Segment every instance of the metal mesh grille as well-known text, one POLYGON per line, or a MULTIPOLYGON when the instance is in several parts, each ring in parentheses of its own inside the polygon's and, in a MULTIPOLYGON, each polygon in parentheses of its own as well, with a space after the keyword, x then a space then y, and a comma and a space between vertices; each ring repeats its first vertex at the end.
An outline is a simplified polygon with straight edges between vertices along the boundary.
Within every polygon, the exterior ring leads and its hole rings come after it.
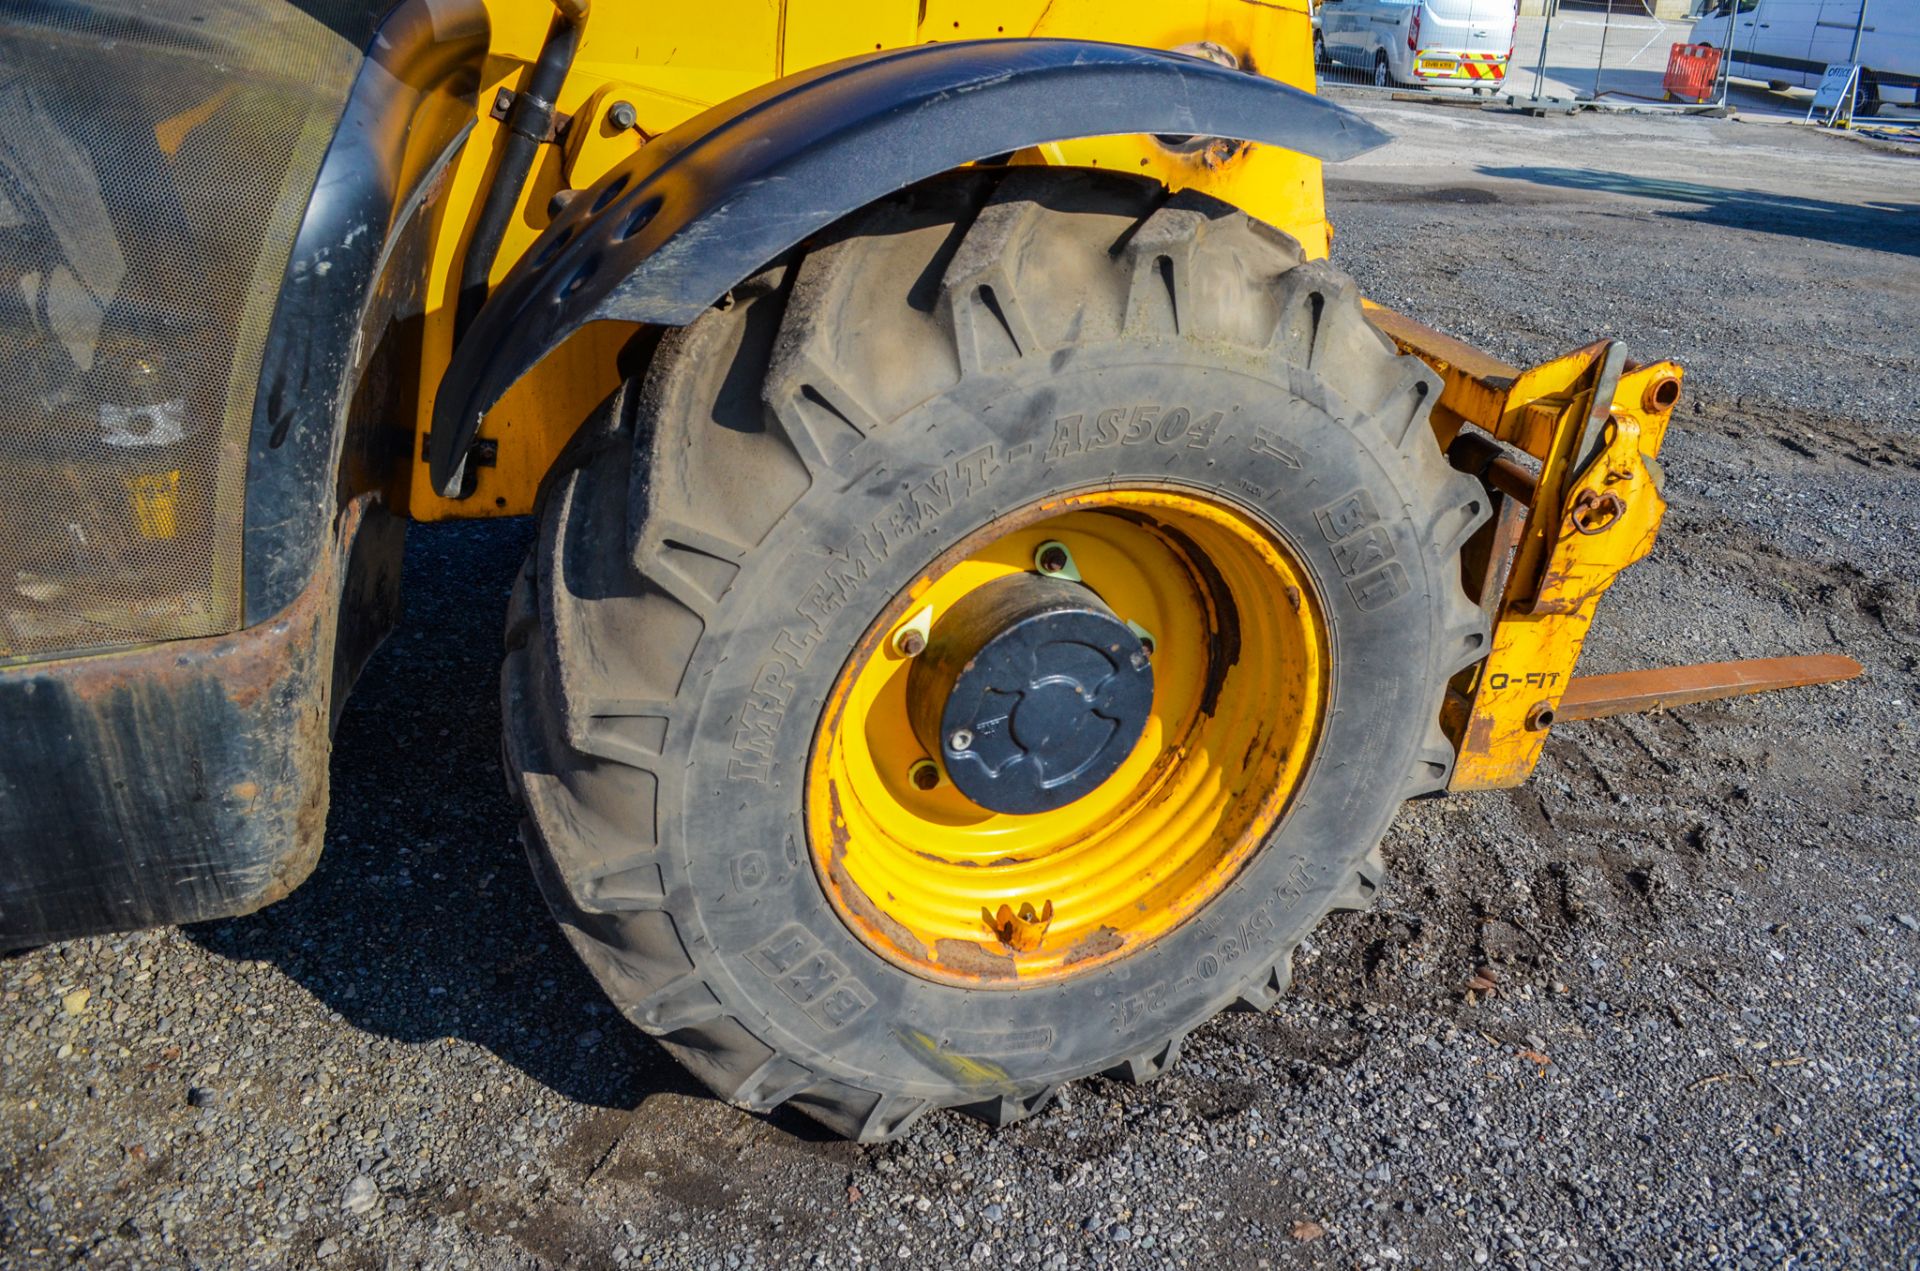
POLYGON ((359 63, 358 47, 292 5, 238 0, 0 4, 0 662, 227 631, 238 626, 240 536, 248 430, 264 341, 288 255, 320 162, 359 63))

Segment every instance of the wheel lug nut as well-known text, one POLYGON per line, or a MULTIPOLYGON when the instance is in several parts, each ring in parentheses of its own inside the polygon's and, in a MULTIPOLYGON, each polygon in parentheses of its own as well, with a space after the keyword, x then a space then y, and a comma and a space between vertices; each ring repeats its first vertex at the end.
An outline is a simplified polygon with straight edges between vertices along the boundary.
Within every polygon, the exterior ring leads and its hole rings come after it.
POLYGON ((928 759, 921 759, 913 764, 909 771, 910 782, 917 790, 928 791, 934 789, 940 784, 940 773, 936 764, 928 759))
POLYGON ((1151 660, 1156 650, 1156 642, 1154 636, 1143 626, 1137 622, 1129 621, 1127 625, 1137 638, 1146 657, 1151 660))
POLYGON ((1082 578, 1071 553, 1065 544, 1057 540, 1049 540, 1040 544, 1033 557, 1036 569, 1043 575, 1079 582, 1082 578))
POLYGON ((974 741, 974 735, 970 730, 963 728, 954 731, 948 738, 949 748, 956 752, 963 752, 970 749, 974 741))
POLYGON ((910 659, 918 656, 927 649, 933 614, 931 605, 924 606, 906 619, 891 637, 891 647, 897 655, 910 659))

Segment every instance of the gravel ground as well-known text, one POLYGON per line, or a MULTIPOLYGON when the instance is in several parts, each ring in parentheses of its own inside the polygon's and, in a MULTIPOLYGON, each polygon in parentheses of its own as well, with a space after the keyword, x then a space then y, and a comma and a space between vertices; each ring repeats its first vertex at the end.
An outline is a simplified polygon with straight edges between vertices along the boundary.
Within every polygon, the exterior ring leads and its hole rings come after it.
POLYGON ((1523 361, 1609 334, 1688 363, 1688 391, 1665 457, 1673 508, 1659 546, 1602 607, 1586 669, 1839 649, 1865 662, 1868 676, 1845 686, 1559 729, 1525 790, 1410 804, 1385 845, 1395 876, 1374 911, 1331 919, 1301 955, 1295 992, 1271 1013, 1230 1015, 1194 1034, 1179 1071, 1151 1087, 1082 1082, 1045 1115, 998 1135, 955 1115, 930 1116, 905 1143, 867 1149, 824 1139, 801 1117, 753 1118, 713 1101, 604 1004, 549 923, 521 860, 497 766, 494 679, 505 592, 530 530, 512 522, 419 532, 408 549, 411 615, 354 696, 338 734, 328 848, 312 882, 253 918, 48 947, 0 961, 0 1264, 14 1265, 935 1266, 1911 1266, 1920 1264, 1920 796, 1914 724, 1920 612, 1912 545, 1920 534, 1920 165, 1799 129, 1643 118, 1546 120, 1369 106, 1403 141, 1338 175, 1336 256, 1379 299, 1523 361))

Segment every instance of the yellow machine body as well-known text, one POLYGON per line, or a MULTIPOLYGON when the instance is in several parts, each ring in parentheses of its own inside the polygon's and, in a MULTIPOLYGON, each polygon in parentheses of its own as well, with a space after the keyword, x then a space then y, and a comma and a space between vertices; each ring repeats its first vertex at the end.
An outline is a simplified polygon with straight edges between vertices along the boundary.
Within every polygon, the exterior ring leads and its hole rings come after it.
MULTIPOLYGON (((583 25, 581 44, 555 106, 571 120, 560 143, 542 148, 491 272, 494 283, 506 275, 549 223, 554 195, 590 186, 649 140, 717 104, 786 75, 864 52, 941 41, 1019 36, 1084 38, 1162 49, 1213 45, 1248 70, 1312 91, 1314 85, 1308 0, 873 0, 719 0, 700 6, 639 6, 602 0, 583 25), (633 109, 635 126, 617 129, 607 117, 619 102, 633 109)), ((528 514, 542 478, 577 425, 617 384, 614 354, 632 332, 610 322, 588 327, 540 364, 492 410, 484 432, 493 461, 476 469, 472 495, 455 501, 436 494, 420 456, 438 381, 450 358, 459 267, 505 131, 493 108, 500 93, 523 87, 555 11, 543 0, 496 0, 488 5, 494 32, 473 133, 449 173, 438 216, 423 332, 415 466, 394 502, 418 521, 528 514)), ((1196 187, 1294 235, 1312 257, 1325 257, 1329 240, 1319 160, 1266 145, 1173 150, 1144 137, 1126 136, 1042 146, 1016 156, 1014 162, 1103 167, 1155 177, 1173 189, 1196 187)))
MULTIPOLYGON (((1496 788, 1522 783, 1540 758, 1600 598, 1620 571, 1649 552, 1665 510, 1656 458, 1679 389, 1680 369, 1669 362, 1627 367, 1623 349, 1606 340, 1523 371, 1393 312, 1368 304, 1375 326, 1441 374, 1445 387, 1431 417, 1442 450, 1485 482, 1497 512, 1466 555, 1467 582, 1486 610, 1494 632, 1489 658, 1457 677, 1443 722, 1457 752, 1453 790, 1496 788)), ((1186 51, 1312 91, 1315 85, 1309 0, 718 0, 701 7, 594 5, 556 106, 567 124, 530 173, 490 276, 502 280, 548 226, 556 196, 589 187, 657 137, 712 107, 786 75, 873 50, 994 37, 1069 37, 1186 51)), ((618 385, 617 354, 634 330, 612 321, 585 326, 511 389, 489 413, 482 433, 487 455, 466 498, 448 499, 434 490, 424 458, 434 394, 451 355, 458 273, 503 137, 504 102, 527 82, 554 11, 544 0, 493 0, 494 35, 473 133, 450 169, 438 212, 423 334, 414 466, 393 501, 418 522, 530 513, 543 477, 579 422, 618 385)), ((1319 160, 1274 146, 1216 142, 1174 147, 1141 135, 1044 145, 1014 154, 1011 163, 1103 167, 1206 192, 1295 237, 1310 258, 1326 257, 1331 240, 1319 160)), ((1707 675, 1689 690, 1697 698, 1744 690, 1707 675)), ((1812 673, 1796 667, 1782 673, 1793 683, 1812 673)))
MULTIPOLYGON (((17 500, 0 542, 0 838, 22 845, 0 877, 0 936, 23 943, 250 912, 298 885, 323 845, 328 733, 354 676, 398 618, 402 517, 422 522, 529 515, 569 441, 651 353, 649 324, 687 324, 741 296, 740 282, 876 200, 966 163, 1099 169, 1213 197, 1325 259, 1331 242, 1320 160, 1364 153, 1387 135, 1359 115, 1314 99, 1312 0, 728 0, 648 6, 627 0, 438 0, 340 5, 333 25, 296 3, 196 7, 187 0, 0 7, 0 35, 37 52, 22 65, 23 141, 0 160, 22 207, 0 244, 14 405, 0 448, 17 500)), ((1389 541, 1361 517, 1319 515, 1332 567, 1224 490, 1233 462, 1211 499, 1114 484, 992 514, 1003 533, 926 574, 853 647, 810 750, 807 826, 829 898, 881 956, 926 978, 967 982, 1056 978, 1155 942, 1234 887, 1306 787, 1352 639, 1312 596, 1322 571, 1393 577, 1358 545, 1389 541), (1007 715, 934 731, 909 702, 900 639, 1032 570, 1050 547, 1088 564, 1088 590, 1117 599, 1160 688, 1137 755, 1059 805, 986 804, 929 756, 969 754, 1007 715)), ((1836 654, 1582 678, 1573 674, 1602 594, 1652 546, 1664 512, 1657 458, 1681 385, 1676 365, 1635 365, 1609 340, 1523 370, 1371 304, 1372 327, 1440 377, 1428 416, 1442 456, 1484 490, 1416 456, 1457 521, 1433 520, 1492 636, 1437 587, 1424 597, 1460 643, 1414 656, 1455 668, 1438 722, 1453 747, 1452 790, 1510 787, 1528 778, 1555 723, 1856 676, 1860 665, 1836 654)), ((1192 295, 1239 318, 1291 285, 1248 273, 1249 290, 1180 292, 1171 256, 1157 257, 1175 333, 1192 295)), ((1434 381, 1372 341, 1340 283, 1341 343, 1306 347, 1380 359, 1430 397, 1434 381)), ((1101 409, 1087 424, 1144 442, 1161 406, 1101 409)), ((1293 247, 1229 217, 1247 235, 1219 262, 1246 271, 1256 238, 1294 270, 1293 247)), ((1074 274, 1044 282, 1077 329, 1090 308, 1074 274)), ((1419 792, 1442 780, 1430 719, 1413 719, 1421 743, 1419 792)), ((1019 356, 1027 319, 973 284, 1019 356)), ((1181 409, 1160 415, 1155 442, 1212 432, 1181 409)), ((955 326, 938 356, 980 361, 980 329, 955 326)), ((711 566, 677 614, 704 628, 711 566)), ((1020 253, 966 234, 995 269, 1020 253)), ((809 433, 788 458, 807 467, 827 446, 809 433)))

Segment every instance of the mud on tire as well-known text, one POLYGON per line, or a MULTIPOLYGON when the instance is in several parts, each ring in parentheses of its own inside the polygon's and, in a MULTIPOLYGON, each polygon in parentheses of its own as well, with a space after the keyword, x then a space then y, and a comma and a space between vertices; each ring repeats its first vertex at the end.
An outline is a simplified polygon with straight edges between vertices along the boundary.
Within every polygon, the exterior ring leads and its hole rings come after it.
POLYGON ((999 1125, 1031 1114, 1065 1081, 1097 1072, 1142 1081, 1166 1071, 1188 1032, 1229 1004, 1269 1005, 1287 988, 1292 949, 1330 909, 1364 905, 1380 877, 1374 850, 1402 799, 1444 786, 1452 754, 1436 724, 1447 677, 1483 653, 1485 625, 1460 588, 1458 551, 1485 515, 1482 491, 1444 464, 1427 422, 1438 380, 1364 321, 1353 283, 1277 232, 1218 202, 1103 173, 1017 169, 966 173, 923 184, 854 216, 662 341, 648 371, 591 420, 548 485, 540 537, 511 609, 503 690, 508 769, 523 798, 528 851, 554 913, 613 1001, 725 1099, 757 1111, 792 1103, 843 1135, 869 1142, 898 1134, 928 1108, 956 1107, 999 1125), (804 808, 809 750, 827 692, 857 640, 895 593, 946 548, 1006 510, 1056 493, 1127 480, 1191 489, 1251 511, 1288 543, 1312 575, 1328 613, 1332 704, 1315 757, 1287 815, 1232 882, 1198 915, 1114 963, 1016 991, 960 987, 917 977, 872 953, 829 907, 808 846, 804 808), (1160 419, 1221 417, 1211 429, 1101 430, 1102 410, 1156 403, 1160 419), (1365 577, 1347 575, 1357 534, 1376 545, 1365 577))

